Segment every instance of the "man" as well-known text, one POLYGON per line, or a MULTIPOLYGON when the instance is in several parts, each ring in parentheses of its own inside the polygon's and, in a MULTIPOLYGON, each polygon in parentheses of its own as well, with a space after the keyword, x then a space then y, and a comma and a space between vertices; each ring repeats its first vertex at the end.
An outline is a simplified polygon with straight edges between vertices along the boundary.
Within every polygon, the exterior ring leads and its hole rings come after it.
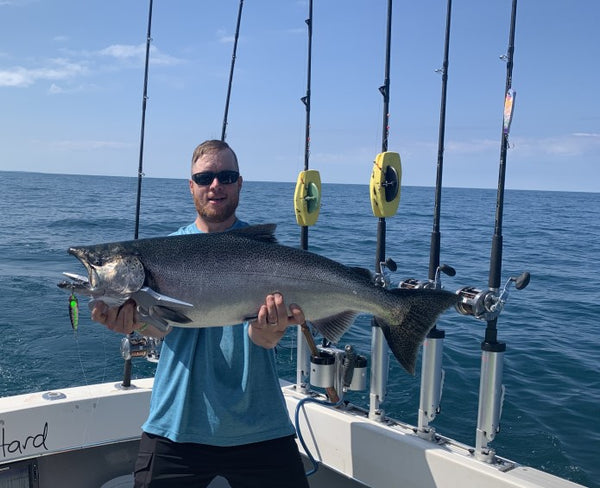
MULTIPOLYGON (((297 305, 290 305, 289 313, 282 296, 277 293, 266 297, 254 322, 223 327, 195 328, 173 328, 165 335, 151 325, 138 322, 134 302, 129 302, 120 307, 110 308, 100 302, 92 309, 92 319, 102 323, 112 330, 127 334, 137 330, 145 335, 164 338, 154 383, 149 417, 142 427, 143 433, 135 469, 135 487, 206 487, 217 474, 226 477, 233 488, 270 487, 309 487, 294 436, 294 428, 289 419, 276 372, 273 350, 289 325, 304 323, 304 314, 297 305)), ((224 141, 210 140, 199 145, 193 152, 191 177, 189 187, 198 213, 195 222, 178 230, 175 234, 186 234, 203 232, 221 232, 247 226, 235 216, 243 181, 235 153, 224 141)))

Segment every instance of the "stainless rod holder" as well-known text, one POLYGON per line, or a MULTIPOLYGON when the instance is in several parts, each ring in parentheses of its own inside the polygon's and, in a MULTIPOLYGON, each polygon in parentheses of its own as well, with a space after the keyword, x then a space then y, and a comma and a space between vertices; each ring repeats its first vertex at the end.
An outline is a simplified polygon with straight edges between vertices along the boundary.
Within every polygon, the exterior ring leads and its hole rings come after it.
POLYGON ((505 389, 502 384, 504 352, 492 351, 483 350, 482 355, 479 400, 478 415, 476 435, 476 449, 475 454, 476 458, 489 463, 493 462, 495 455, 495 451, 488 447, 488 442, 493 441, 496 435, 500 430, 500 418, 501 418, 505 389))
POLYGON ((372 329, 371 354, 370 396, 369 417, 371 419, 381 421, 384 417, 384 412, 380 406, 385 399, 387 391, 387 385, 389 369, 389 350, 382 329, 375 326, 372 329))
POLYGON ((444 370, 442 369, 443 337, 443 332, 440 337, 428 337, 424 342, 423 346, 421 379, 420 402, 418 414, 418 436, 432 440, 436 430, 428 425, 432 422, 440 411, 440 404, 442 393, 444 377, 444 370))

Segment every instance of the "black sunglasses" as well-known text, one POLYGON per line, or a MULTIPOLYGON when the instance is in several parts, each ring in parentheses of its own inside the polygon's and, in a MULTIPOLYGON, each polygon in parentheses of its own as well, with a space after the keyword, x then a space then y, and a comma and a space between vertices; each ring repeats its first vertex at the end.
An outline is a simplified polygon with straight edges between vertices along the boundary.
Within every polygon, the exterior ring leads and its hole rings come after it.
POLYGON ((197 185, 204 186, 210 185, 216 177, 221 184, 231 184, 237 182, 239 177, 239 172, 232 170, 224 170, 219 172, 213 172, 209 171, 205 172, 201 172, 193 174, 191 178, 197 185))

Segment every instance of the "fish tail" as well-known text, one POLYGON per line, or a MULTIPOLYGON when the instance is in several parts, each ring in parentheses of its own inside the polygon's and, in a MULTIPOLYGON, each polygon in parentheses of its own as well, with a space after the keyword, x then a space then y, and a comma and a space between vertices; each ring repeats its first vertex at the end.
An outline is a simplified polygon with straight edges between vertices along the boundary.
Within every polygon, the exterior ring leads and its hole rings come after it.
POLYGON ((458 297, 453 293, 441 290, 413 289, 393 289, 387 291, 393 295, 392 299, 395 303, 391 315, 385 318, 381 317, 374 317, 374 325, 381 328, 391 351, 407 372, 414 375, 418 349, 429 331, 435 324, 437 317, 445 310, 456 303, 458 297))

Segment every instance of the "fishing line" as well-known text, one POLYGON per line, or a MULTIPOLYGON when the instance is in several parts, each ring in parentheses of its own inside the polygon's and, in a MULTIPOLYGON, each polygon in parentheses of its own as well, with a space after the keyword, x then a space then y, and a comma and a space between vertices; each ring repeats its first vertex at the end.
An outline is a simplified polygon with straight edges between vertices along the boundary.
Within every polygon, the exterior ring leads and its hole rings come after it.
MULTIPOLYGON (((79 339, 78 330, 74 330, 73 332, 76 344, 77 352, 78 359, 83 377, 85 386, 90 386, 90 382, 86 373, 84 364, 82 356, 82 348, 79 339)), ((107 373, 108 355, 107 346, 106 348, 107 343, 105 334, 101 334, 102 338, 101 343, 103 351, 103 358, 102 362, 103 368, 102 374, 99 380, 94 380, 94 383, 104 383, 106 379, 107 373)))
POLYGON ((79 341, 78 332, 79 331, 75 330, 73 332, 76 344, 78 358, 82 375, 83 375, 85 386, 90 386, 85 370, 83 361, 82 359, 81 346, 79 341))
POLYGON ((230 70, 228 86, 225 105, 221 136, 221 140, 225 142, 226 136, 226 130, 228 123, 228 116, 230 101, 233 79, 239 35, 242 15, 243 4, 243 0, 240 0, 238 12, 236 28, 230 70))

